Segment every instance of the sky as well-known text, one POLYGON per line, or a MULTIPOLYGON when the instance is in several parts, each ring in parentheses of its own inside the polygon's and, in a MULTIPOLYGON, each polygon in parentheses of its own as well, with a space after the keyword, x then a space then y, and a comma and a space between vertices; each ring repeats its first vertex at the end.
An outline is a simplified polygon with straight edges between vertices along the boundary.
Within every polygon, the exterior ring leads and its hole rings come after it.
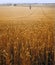
POLYGON ((55 3, 55 0, 0 0, 0 4, 7 3, 55 3))

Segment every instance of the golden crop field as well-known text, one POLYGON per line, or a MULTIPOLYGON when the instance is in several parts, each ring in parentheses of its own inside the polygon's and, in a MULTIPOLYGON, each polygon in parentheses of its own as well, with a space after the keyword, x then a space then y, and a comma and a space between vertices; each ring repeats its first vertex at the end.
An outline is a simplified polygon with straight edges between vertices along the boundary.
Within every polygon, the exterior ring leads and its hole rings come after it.
POLYGON ((54 32, 55 28, 54 26, 55 22, 55 7, 45 7, 47 6, 43 7, 44 6, 40 7, 42 6, 36 7, 32 7, 30 11, 29 7, 15 6, 16 7, 12 6, 0 6, 0 65, 54 65, 55 61, 55 57, 54 46, 55 45, 54 41, 55 33, 54 35, 55 30, 54 32))

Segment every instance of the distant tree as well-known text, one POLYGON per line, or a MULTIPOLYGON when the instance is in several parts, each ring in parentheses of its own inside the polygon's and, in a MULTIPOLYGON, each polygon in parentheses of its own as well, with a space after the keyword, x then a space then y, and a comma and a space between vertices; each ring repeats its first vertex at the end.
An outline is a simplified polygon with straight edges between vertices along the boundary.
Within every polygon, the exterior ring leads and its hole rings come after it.
POLYGON ((18 4, 13 4, 13 6, 16 6, 18 4))

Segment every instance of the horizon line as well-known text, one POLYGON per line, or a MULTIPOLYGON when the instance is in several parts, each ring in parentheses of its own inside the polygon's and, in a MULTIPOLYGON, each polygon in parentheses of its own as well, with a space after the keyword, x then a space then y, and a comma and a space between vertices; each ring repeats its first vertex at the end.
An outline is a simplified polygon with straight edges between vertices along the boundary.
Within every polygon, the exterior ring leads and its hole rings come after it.
POLYGON ((55 4, 55 3, 0 3, 1 4, 55 4))

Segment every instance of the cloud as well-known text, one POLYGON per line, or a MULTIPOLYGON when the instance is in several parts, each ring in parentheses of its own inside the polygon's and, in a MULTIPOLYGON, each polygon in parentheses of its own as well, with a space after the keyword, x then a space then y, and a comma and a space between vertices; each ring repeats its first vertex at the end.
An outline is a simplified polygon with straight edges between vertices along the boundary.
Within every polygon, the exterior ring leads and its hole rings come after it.
POLYGON ((55 0, 0 0, 0 3, 55 3, 55 0))

